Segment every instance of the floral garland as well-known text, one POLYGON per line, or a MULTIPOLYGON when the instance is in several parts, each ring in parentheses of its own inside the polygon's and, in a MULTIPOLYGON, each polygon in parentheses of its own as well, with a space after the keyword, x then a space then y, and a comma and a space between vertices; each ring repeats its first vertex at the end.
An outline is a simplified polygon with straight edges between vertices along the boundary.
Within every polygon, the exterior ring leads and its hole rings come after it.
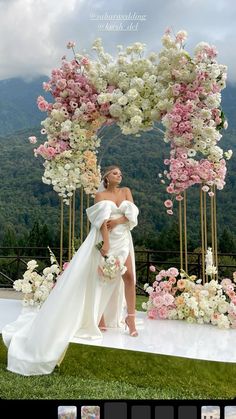
POLYGON ((162 270, 157 274, 155 266, 151 265, 149 270, 155 274, 155 279, 151 286, 147 282, 144 286, 144 290, 148 293, 149 297, 148 301, 142 304, 143 309, 146 310, 149 319, 158 319, 185 320, 190 323, 196 323, 201 324, 206 323, 216 325, 220 328, 236 328, 236 271, 233 275, 233 281, 228 278, 222 279, 220 283, 212 279, 203 285, 201 279, 197 279, 195 275, 190 276, 182 270, 179 274, 179 270, 173 267, 166 270, 162 270))

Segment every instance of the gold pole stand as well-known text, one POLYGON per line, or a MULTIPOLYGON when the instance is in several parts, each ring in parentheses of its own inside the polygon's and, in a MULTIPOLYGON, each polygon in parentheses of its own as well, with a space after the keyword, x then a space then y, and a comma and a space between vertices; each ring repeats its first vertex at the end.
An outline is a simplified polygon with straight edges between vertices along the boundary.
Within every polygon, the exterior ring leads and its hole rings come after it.
POLYGON ((188 275, 188 261, 187 244, 187 195, 185 190, 184 193, 184 244, 185 262, 185 271, 188 275))
POLYGON ((73 192, 72 201, 72 235, 71 240, 72 254, 72 258, 75 252, 75 247, 74 243, 75 237, 75 191, 73 192))
POLYGON ((81 243, 80 244, 84 243, 83 242, 83 188, 81 185, 80 198, 80 239, 81 243))
POLYGON ((182 201, 179 201, 179 233, 180 251, 180 267, 182 271, 183 269, 183 244, 182 221, 182 201))
POLYGON ((202 275, 203 285, 206 281, 205 268, 205 249, 204 230, 204 220, 203 201, 203 193, 201 185, 200 186, 200 213, 201 231, 201 244, 202 262, 202 275))
POLYGON ((69 203, 69 223, 68 240, 68 261, 72 260, 71 259, 71 236, 72 220, 72 200, 70 196, 69 203))
POLYGON ((63 214, 64 206, 63 199, 61 196, 61 203, 60 220, 60 268, 62 271, 63 254, 63 220, 64 216, 63 214))
MULTIPOLYGON (((90 226, 88 216, 87 219, 86 228, 87 236, 89 233, 89 228, 90 226)), ((90 204, 90 197, 88 193, 87 198, 87 208, 89 208, 90 204)))

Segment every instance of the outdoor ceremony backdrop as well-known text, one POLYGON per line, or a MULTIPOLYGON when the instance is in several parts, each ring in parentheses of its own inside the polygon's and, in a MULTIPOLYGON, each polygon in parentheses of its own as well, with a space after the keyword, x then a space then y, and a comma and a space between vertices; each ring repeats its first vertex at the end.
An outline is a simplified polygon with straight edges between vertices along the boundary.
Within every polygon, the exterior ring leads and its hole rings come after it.
MULTIPOLYGON (((161 36, 167 25, 174 30, 185 29, 190 32, 186 47, 190 51, 196 43, 203 40, 215 44, 219 52, 219 61, 228 65, 228 76, 227 87, 222 93, 222 106, 229 123, 229 129, 223 133, 221 144, 222 148, 235 150, 234 139, 236 124, 235 95, 235 52, 229 47, 235 31, 232 17, 235 7, 233 1, 222 1, 204 3, 200 1, 190 3, 186 1, 179 2, 171 1, 146 4, 142 1, 137 2, 131 1, 117 5, 106 2, 96 2, 68 1, 66 5, 61 1, 48 3, 43 1, 40 9, 31 0, 26 10, 22 11, 23 1, 2 2, 1 31, 5 31, 5 42, 1 49, 0 114, 1 156, 0 167, 1 180, 0 197, 1 201, 0 214, 1 229, 0 234, 0 246, 57 246, 59 239, 59 201, 56 193, 41 181, 43 170, 41 158, 36 159, 33 154, 33 147, 28 141, 29 134, 40 136, 40 122, 43 118, 36 105, 37 96, 43 93, 42 82, 46 81, 53 66, 57 66, 61 56, 65 54, 65 45, 69 39, 75 40, 81 49, 89 49, 93 40, 98 36, 102 38, 104 46, 109 52, 114 53, 115 46, 120 43, 127 44, 137 40, 146 43, 149 50, 159 50, 161 36), (14 14, 17 18, 14 33, 8 31, 14 14), (27 37, 20 29, 27 24, 27 37), (201 18, 202 25, 197 24, 201 18)), ((179 240, 176 216, 168 217, 162 203, 164 190, 158 179, 158 173, 163 170, 163 158, 168 156, 167 147, 161 140, 161 134, 152 131, 142 134, 142 139, 121 135, 112 143, 112 139, 117 133, 119 128, 112 126, 106 129, 99 152, 102 167, 115 163, 121 166, 124 176, 123 185, 131 188, 135 201, 140 209, 139 226, 133 234, 136 247, 146 247, 154 249, 178 249, 179 240)), ((227 163, 228 171, 225 188, 217 194, 219 250, 223 252, 231 252, 236 250, 236 228, 234 224, 236 205, 234 198, 235 184, 235 163, 234 157, 227 163)), ((199 235, 198 198, 193 187, 188 194, 190 206, 188 214, 191 227, 188 231, 188 249, 193 250, 200 246, 199 235)))

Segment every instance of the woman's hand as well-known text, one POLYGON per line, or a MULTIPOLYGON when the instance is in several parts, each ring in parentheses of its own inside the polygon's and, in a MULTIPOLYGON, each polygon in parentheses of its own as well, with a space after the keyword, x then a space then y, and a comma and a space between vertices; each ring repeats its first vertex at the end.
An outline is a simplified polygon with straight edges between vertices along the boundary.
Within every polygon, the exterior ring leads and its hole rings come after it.
POLYGON ((105 257, 109 251, 109 245, 107 243, 103 243, 103 245, 100 250, 100 254, 101 253, 103 257, 105 257))
POLYGON ((118 223, 117 220, 118 219, 112 219, 108 220, 106 224, 107 224, 107 228, 109 232, 110 231, 115 227, 116 227, 118 223))

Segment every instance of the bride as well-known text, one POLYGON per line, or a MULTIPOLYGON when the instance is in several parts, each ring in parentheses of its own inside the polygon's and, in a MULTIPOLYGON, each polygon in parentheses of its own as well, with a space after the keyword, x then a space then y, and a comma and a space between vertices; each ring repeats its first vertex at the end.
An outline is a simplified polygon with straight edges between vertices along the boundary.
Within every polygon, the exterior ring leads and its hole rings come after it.
POLYGON ((24 308, 16 321, 5 326, 2 332, 2 336, 5 344, 8 348, 8 370, 17 373, 27 376, 31 375, 50 374, 58 363, 62 360, 70 341, 73 337, 95 339, 102 339, 102 333, 109 327, 123 327, 123 308, 127 309, 125 324, 129 331, 129 335, 135 338, 138 334, 135 324, 135 280, 135 261, 132 237, 130 232, 137 224, 138 209, 134 203, 130 189, 126 187, 119 188, 123 176, 118 166, 109 166, 105 171, 93 205, 86 210, 89 219, 91 223, 91 229, 86 239, 74 255, 69 265, 59 278, 47 299, 39 310, 24 308), (102 259, 101 255, 105 257, 111 255, 118 257, 121 263, 125 265, 126 271, 123 275, 108 283, 101 282, 98 272, 98 267, 102 259), (96 244, 103 241, 102 248, 98 251, 96 244))

